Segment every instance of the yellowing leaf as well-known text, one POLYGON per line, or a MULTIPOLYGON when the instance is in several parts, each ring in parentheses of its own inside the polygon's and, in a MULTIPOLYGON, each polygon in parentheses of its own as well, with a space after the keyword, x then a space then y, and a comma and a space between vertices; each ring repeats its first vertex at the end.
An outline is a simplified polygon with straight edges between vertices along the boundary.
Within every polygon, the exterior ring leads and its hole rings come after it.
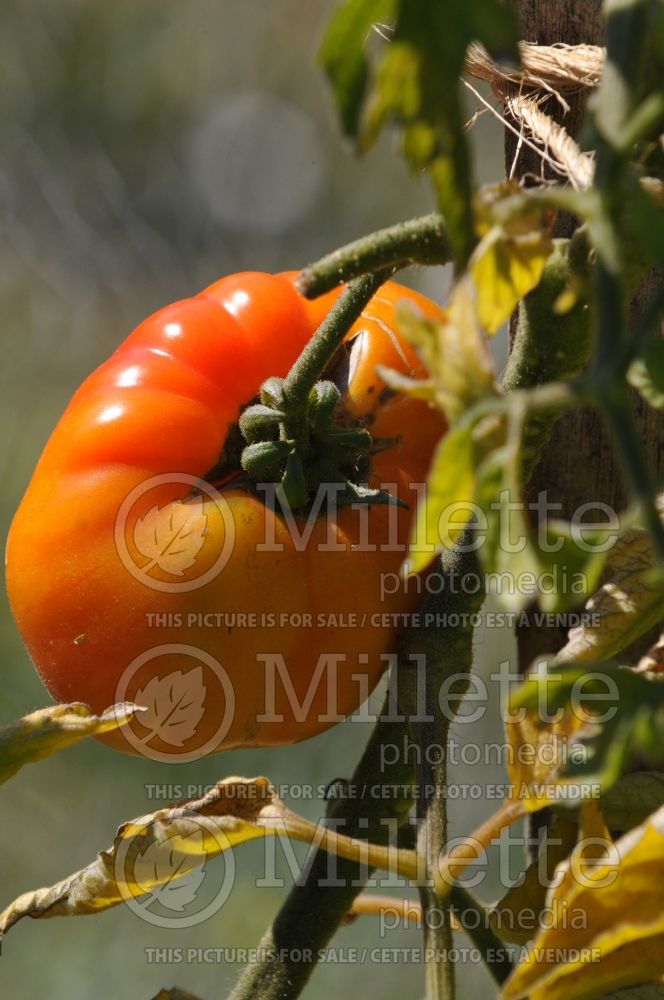
POLYGON ((664 806, 643 824, 621 838, 587 870, 581 862, 582 841, 560 869, 562 878, 547 894, 546 906, 578 911, 584 914, 583 926, 570 927, 568 921, 558 921, 557 925, 543 929, 504 987, 503 1000, 590 1000, 620 988, 664 978, 664 907, 662 903, 662 882, 664 878, 664 806))
POLYGON ((582 625, 570 630, 567 643, 558 654, 558 661, 596 661, 610 659, 664 618, 664 585, 654 577, 655 559, 649 534, 641 530, 632 530, 617 541, 609 555, 605 571, 606 581, 588 601, 584 609, 591 615, 590 625, 582 625))
POLYGON ((512 887, 489 913, 491 926, 497 935, 507 942, 523 944, 533 938, 539 929, 539 921, 546 904, 547 886, 553 882, 556 867, 567 858, 576 841, 577 824, 564 816, 556 816, 539 848, 537 859, 531 863, 524 875, 523 880, 512 887))
POLYGON ((537 670, 529 674, 524 682, 511 697, 509 709, 504 718, 506 740, 509 747, 507 769, 512 788, 512 798, 522 802, 526 810, 533 811, 554 803, 577 804, 591 793, 573 778, 566 779, 562 775, 570 760, 579 754, 584 760, 586 751, 579 741, 594 730, 593 714, 583 702, 583 693, 591 693, 590 686, 586 689, 581 679, 578 683, 578 692, 573 698, 565 699, 564 704, 550 704, 549 692, 555 693, 555 683, 564 675, 537 670))
POLYGON ((169 850, 164 850, 164 845, 158 841, 153 841, 143 853, 137 856, 133 869, 133 874, 136 885, 142 892, 151 894, 167 910, 181 911, 196 898, 197 892, 204 877, 204 868, 198 859, 206 855, 202 830, 195 830, 186 839, 191 842, 182 844, 181 838, 175 837, 170 838, 169 850))
POLYGON ((445 349, 441 362, 444 367, 452 366, 461 390, 455 393, 466 405, 488 395, 495 395, 498 391, 495 378, 494 364, 479 312, 479 299, 477 291, 469 277, 465 276, 455 286, 448 305, 449 328, 445 341, 445 349))
POLYGON ((581 802, 607 791, 626 771, 634 755, 656 767, 664 760, 664 684, 658 679, 640 674, 631 669, 602 664, 590 669, 584 664, 553 664, 549 671, 532 673, 510 696, 510 709, 513 714, 505 724, 515 760, 510 762, 510 774, 518 783, 515 794, 527 797, 527 808, 536 808, 550 799, 581 802))
POLYGON ((577 801, 578 792, 574 783, 566 783, 559 777, 566 764, 569 746, 587 730, 588 722, 569 712, 560 722, 543 722, 535 712, 527 714, 524 719, 518 722, 505 721, 505 731, 509 752, 508 773, 513 790, 511 795, 520 800, 528 811, 535 811, 556 802, 577 801))
POLYGON ((388 387, 396 392, 432 402, 436 402, 436 393, 435 384, 432 379, 413 379, 393 369, 386 368, 381 365, 376 365, 376 372, 388 387))
POLYGON ((475 482, 473 441, 471 427, 461 427, 449 432, 440 442, 433 460, 424 496, 419 500, 406 570, 411 573, 423 571, 441 549, 452 547, 470 516, 474 495, 475 482))
POLYGON ((449 423, 454 424, 467 409, 478 400, 498 393, 493 362, 486 336, 477 319, 474 289, 469 277, 460 280, 454 288, 447 308, 445 322, 437 323, 424 319, 406 306, 399 309, 399 325, 401 331, 419 352, 429 373, 429 380, 395 383, 394 377, 388 375, 389 384, 398 390, 425 397, 436 403, 445 414, 449 423))
POLYGON ((71 703, 41 709, 0 728, 0 784, 6 781, 19 771, 25 764, 42 759, 89 736, 107 732, 123 725, 138 711, 143 711, 132 703, 123 703, 111 707, 100 716, 93 715, 85 704, 71 703))
POLYGON ((657 639, 643 655, 637 664, 634 668, 638 673, 653 673, 655 674, 664 673, 664 632, 657 639))
POLYGON ((494 333, 509 318, 519 301, 539 283, 547 260, 553 249, 553 243, 548 228, 538 227, 529 232, 510 233, 500 227, 494 227, 482 240, 474 252, 469 267, 478 295, 477 308, 479 320, 489 333, 494 333))
POLYGON ((416 878, 418 873, 415 852, 376 845, 338 834, 324 826, 311 823, 289 810, 279 798, 267 778, 229 778, 221 781, 201 798, 187 801, 126 822, 119 829, 110 849, 100 853, 92 863, 55 885, 23 894, 0 914, 0 940, 10 927, 25 916, 34 918, 95 913, 150 894, 167 907, 177 909, 185 906, 195 889, 200 867, 208 860, 246 841, 270 835, 292 838, 360 863, 393 871, 407 878, 416 878), (180 878, 187 880, 180 892, 177 882, 180 878))

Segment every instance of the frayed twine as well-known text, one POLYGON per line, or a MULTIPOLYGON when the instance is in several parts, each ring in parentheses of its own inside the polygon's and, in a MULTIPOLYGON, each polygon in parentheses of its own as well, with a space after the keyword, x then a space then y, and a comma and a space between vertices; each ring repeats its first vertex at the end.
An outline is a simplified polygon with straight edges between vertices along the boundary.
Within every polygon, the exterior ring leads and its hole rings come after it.
POLYGON ((529 146, 553 171, 566 179, 577 190, 587 189, 592 183, 594 174, 594 156, 583 151, 565 129, 542 110, 541 102, 554 98, 566 113, 570 107, 564 95, 596 87, 600 81, 605 57, 605 49, 589 45, 567 45, 541 46, 526 42, 519 42, 521 67, 513 68, 495 63, 481 45, 474 43, 469 47, 466 60, 466 72, 472 76, 487 81, 517 127, 465 80, 463 82, 485 108, 516 134, 519 140, 518 150, 522 144, 529 146))

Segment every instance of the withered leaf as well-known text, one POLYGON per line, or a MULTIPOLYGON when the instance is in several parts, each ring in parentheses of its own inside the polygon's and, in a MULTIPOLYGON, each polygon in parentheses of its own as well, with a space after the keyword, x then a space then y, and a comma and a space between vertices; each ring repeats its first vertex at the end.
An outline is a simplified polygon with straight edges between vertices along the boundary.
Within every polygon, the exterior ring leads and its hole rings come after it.
POLYGON ((89 736, 96 735, 118 728, 126 723, 141 708, 131 703, 123 703, 112 706, 99 716, 93 715, 88 706, 81 703, 73 703, 52 706, 34 712, 0 728, 0 784, 15 775, 25 764, 42 759, 89 736))

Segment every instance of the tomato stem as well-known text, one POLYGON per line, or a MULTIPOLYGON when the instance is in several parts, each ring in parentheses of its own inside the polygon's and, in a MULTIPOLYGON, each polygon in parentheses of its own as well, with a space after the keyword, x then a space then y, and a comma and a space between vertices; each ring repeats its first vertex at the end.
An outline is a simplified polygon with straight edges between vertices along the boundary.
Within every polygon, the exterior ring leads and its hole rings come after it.
POLYGON ((449 263, 452 259, 452 248, 443 218, 439 213, 431 213, 375 232, 350 243, 325 256, 315 263, 303 269, 297 280, 297 288, 306 298, 315 298, 334 288, 363 274, 388 267, 396 269, 415 264, 435 265, 449 263))
POLYGON ((380 286, 390 277, 390 269, 361 276, 350 283, 307 344, 290 370, 283 384, 283 391, 292 415, 306 412, 310 393, 342 340, 380 286))
MULTIPOLYGON (((320 951, 324 949, 371 873, 369 867, 344 858, 336 859, 331 870, 329 854, 319 849, 307 865, 304 879, 294 884, 278 915, 260 943, 257 953, 276 957, 247 964, 228 1000, 248 1000, 259 996, 263 1000, 296 1000, 316 966, 320 951), (308 960, 295 959, 295 944, 300 956, 309 954, 308 960)), ((389 694, 363 754, 350 781, 339 780, 331 784, 344 794, 333 794, 328 797, 327 817, 347 835, 385 845, 393 844, 394 829, 406 830, 412 801, 413 767, 409 754, 385 755, 387 748, 402 746, 409 734, 407 719, 393 710, 393 695, 389 694), (389 790, 389 794, 375 795, 377 786, 389 790)))
MULTIPOLYGON (((391 273, 386 270, 358 278, 350 284, 300 354, 285 379, 270 378, 261 388, 261 402, 248 408, 241 417, 240 428, 248 446, 242 453, 242 468, 256 480, 279 482, 279 499, 293 509, 304 507, 322 482, 346 482, 351 501, 359 500, 359 494, 342 469, 351 466, 371 450, 372 437, 365 428, 340 426, 335 423, 335 409, 342 396, 334 383, 319 380, 338 347, 373 295, 391 273)), ((386 496, 373 496, 365 491, 366 502, 385 502, 386 496)))
MULTIPOLYGON (((428 594, 421 609, 436 607, 436 614, 460 624, 447 626, 442 640, 440 627, 421 626, 410 628, 399 651, 398 671, 402 675, 399 706, 409 719, 412 740, 418 749, 416 760, 417 814, 417 851, 424 858, 426 879, 420 884, 420 895, 424 916, 423 925, 425 953, 430 956, 450 955, 453 944, 450 909, 449 886, 441 887, 439 875, 441 859, 446 857, 449 847, 447 806, 448 785, 447 758, 450 726, 470 682, 473 659, 474 615, 479 612, 484 598, 484 586, 472 592, 464 584, 468 580, 483 582, 477 554, 467 549, 468 535, 460 538, 459 547, 442 554, 436 570, 445 578, 452 573, 462 582, 460 588, 445 585, 437 595, 428 594), (452 677, 458 677, 454 702, 446 713, 440 710, 440 693, 452 677), (423 675, 423 693, 415 675, 423 675)), ((447 961, 434 958, 425 962, 426 997, 432 1000, 453 1000, 455 993, 454 963, 447 956, 447 961)))

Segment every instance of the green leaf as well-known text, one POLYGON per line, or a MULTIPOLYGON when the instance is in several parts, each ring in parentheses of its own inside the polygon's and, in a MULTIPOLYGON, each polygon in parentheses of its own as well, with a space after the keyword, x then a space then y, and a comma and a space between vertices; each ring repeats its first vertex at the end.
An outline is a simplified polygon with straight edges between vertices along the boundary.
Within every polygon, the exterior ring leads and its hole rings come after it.
MULTIPOLYGON (((662 4, 645 0, 608 0, 605 6, 606 37, 607 55, 601 84, 589 103, 595 126, 607 142, 616 150, 625 153, 637 140, 633 131, 633 123, 642 101, 653 92, 661 91, 661 83, 656 72, 654 79, 647 79, 652 59, 646 58, 649 42, 654 40, 662 25, 662 4)), ((653 46, 652 55, 657 54, 657 47, 653 46)))
POLYGON ((626 775, 615 783, 601 798, 601 808, 607 825, 611 831, 625 832, 644 822, 651 813, 664 806, 664 774, 657 771, 637 771, 626 775))
POLYGON ((664 683, 627 669, 605 664, 587 665, 555 662, 548 670, 527 678, 523 684, 512 692, 509 704, 511 713, 523 708, 528 712, 551 715, 559 711, 576 720, 577 728, 576 738, 584 745, 587 752, 570 754, 558 780, 562 784, 575 784, 586 790, 588 798, 595 797, 598 786, 603 791, 612 786, 627 769, 633 757, 637 754, 656 766, 664 762, 664 683))
POLYGON ((329 21, 319 55, 322 64, 331 82, 339 109, 344 132, 351 137, 357 137, 360 114, 368 80, 367 40, 374 24, 393 20, 397 0, 344 0, 338 7, 329 21))
POLYGON ((480 400, 498 396, 493 360, 486 335, 477 320, 473 286, 469 277, 465 276, 455 284, 442 322, 427 320, 405 305, 398 309, 399 329, 421 356, 429 374, 426 380, 411 380, 380 367, 380 374, 392 389, 431 400, 443 411, 449 424, 454 425, 472 405, 480 400))
POLYGON ((388 120, 395 119, 404 129, 404 153, 415 170, 429 169, 433 180, 440 210, 445 217, 458 265, 466 263, 474 243, 471 168, 459 91, 459 78, 463 71, 466 51, 471 41, 482 41, 492 52, 509 53, 517 61, 516 41, 509 12, 496 0, 446 0, 446 4, 422 0, 395 0, 391 3, 366 0, 346 0, 333 16, 323 46, 322 59, 332 81, 346 132, 359 138, 360 149, 368 149, 388 120), (367 100, 362 122, 362 107, 368 88, 369 70, 365 42, 372 23, 394 19, 393 36, 378 62, 373 88, 367 100))
POLYGON ((87 705, 77 703, 54 706, 36 711, 0 728, 0 785, 12 777, 26 764, 40 760, 91 735, 96 735, 116 729, 125 724, 141 708, 129 703, 123 703, 110 707, 100 716, 93 715, 87 705))
POLYGON ((664 215, 662 207, 635 176, 630 175, 627 179, 623 210, 623 222, 628 239, 627 250, 633 243, 635 248, 630 251, 640 263, 654 265, 659 268, 664 267, 664 215))
POLYGON ((650 343, 631 364, 627 373, 627 381, 635 388, 654 409, 664 409, 664 341, 658 340, 650 343))
POLYGON ((488 477, 485 470, 480 493, 480 503, 487 517, 488 525, 487 541, 479 550, 486 577, 487 592, 495 595, 501 606, 511 613, 519 613, 537 598, 540 576, 542 568, 530 535, 530 529, 523 511, 516 507, 521 501, 520 494, 511 490, 504 482, 500 465, 502 451, 497 451, 492 457, 496 478, 499 474, 502 479, 488 477))
POLYGON ((488 454, 478 470, 478 500, 486 516, 488 527, 486 543, 480 547, 480 557, 486 573, 486 593, 495 593, 503 607, 517 614, 536 597, 540 567, 540 563, 531 538, 531 532, 522 498, 520 476, 521 454, 526 410, 519 399, 512 396, 507 426, 501 428, 503 441, 488 454))
POLYGON ((549 520, 547 532, 547 549, 560 545, 556 552, 537 549, 540 560, 540 605, 545 612, 562 612, 576 606, 590 595, 598 586, 608 555, 608 551, 602 551, 612 533, 611 527, 584 530, 584 547, 580 545, 569 524, 558 520, 549 520), (587 551, 590 546, 596 551, 587 551))
POLYGON ((425 497, 418 504, 414 530, 409 553, 408 573, 421 572, 443 548, 451 547, 459 536, 470 513, 470 506, 473 502, 475 485, 474 450, 471 426, 462 426, 449 432, 440 443, 433 460, 425 497))

